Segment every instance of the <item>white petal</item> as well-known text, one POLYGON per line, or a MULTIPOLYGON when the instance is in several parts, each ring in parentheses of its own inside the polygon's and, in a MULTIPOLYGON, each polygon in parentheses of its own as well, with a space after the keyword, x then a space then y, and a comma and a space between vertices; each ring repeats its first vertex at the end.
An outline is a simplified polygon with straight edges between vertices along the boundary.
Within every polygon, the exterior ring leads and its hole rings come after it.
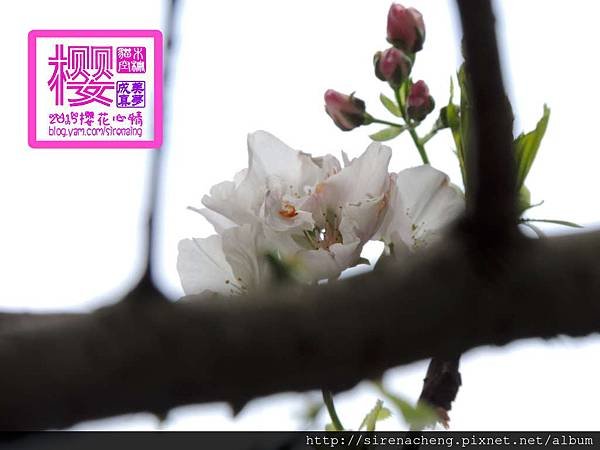
POLYGON ((260 202, 263 194, 257 189, 241 189, 232 181, 225 181, 211 187, 210 195, 205 195, 201 202, 209 209, 223 216, 236 224, 253 223, 257 220, 249 206, 254 203, 260 202))
POLYGON ((357 264, 358 264, 360 258, 360 254, 362 250, 362 243, 357 241, 345 244, 335 244, 331 246, 329 250, 333 255, 340 272, 357 264))
POLYGON ((264 227, 263 231, 265 238, 265 247, 275 252, 286 261, 293 265, 295 256, 300 251, 314 249, 314 246, 302 232, 280 232, 268 227, 264 227))
MULTIPOLYGON (((233 181, 227 181, 213 186, 209 196, 205 196, 202 201, 207 208, 221 215, 238 225, 258 223, 270 180, 275 180, 285 188, 285 194, 297 200, 312 192, 315 185, 333 173, 339 171, 339 162, 331 155, 314 159, 308 154, 292 149, 274 136, 264 131, 258 131, 248 135, 248 147, 249 167, 237 174, 233 181)), ((214 224, 214 217, 206 217, 214 224)))
POLYGON ((305 186, 313 186, 323 179, 323 169, 317 165, 310 155, 293 149, 274 136, 264 131, 258 131, 248 135, 249 166, 248 175, 240 187, 246 183, 254 185, 264 185, 268 178, 276 177, 282 180, 289 189, 291 194, 303 195, 305 186))
POLYGON ((199 294, 206 290, 227 294, 231 294, 231 287, 226 282, 233 279, 232 269, 226 260, 223 252, 221 236, 214 235, 207 238, 197 238, 181 240, 178 245, 178 251, 177 268, 185 295, 199 294))
POLYGON ((324 227, 324 217, 328 214, 335 213, 338 217, 349 216, 361 216, 361 220, 356 222, 360 228, 359 235, 364 236, 369 236, 376 230, 380 218, 376 215, 372 215, 370 220, 365 220, 368 216, 349 211, 346 215, 343 209, 360 207, 365 201, 377 201, 387 192, 389 185, 388 165, 391 157, 391 149, 378 143, 372 143, 360 157, 353 160, 337 174, 329 178, 317 186, 315 193, 303 208, 312 212, 318 225, 324 227))
POLYGON ((374 237, 383 239, 387 244, 401 245, 400 240, 412 249, 430 244, 434 238, 442 232, 444 228, 459 216, 464 209, 464 197, 456 187, 450 184, 448 176, 428 165, 424 165, 399 172, 393 179, 393 186, 391 190, 388 209, 380 229, 374 237))
POLYGON ((384 217, 387 206, 387 202, 385 198, 385 194, 359 202, 347 204, 342 210, 342 216, 339 228, 343 238, 343 242, 351 242, 354 238, 358 238, 363 244, 370 240, 379 227, 384 217))
POLYGON ((344 151, 342 151, 342 157, 344 165, 344 167, 350 165, 351 161, 348 156, 346 152, 344 151))
POLYGON ((415 235, 417 239, 421 239, 431 243, 449 225, 464 212, 465 206, 465 201, 462 193, 454 184, 448 183, 440 188, 427 207, 423 209, 419 217, 414 220, 419 227, 420 234, 415 235))
POLYGON ((224 230, 236 226, 235 222, 230 220, 224 216, 214 211, 207 208, 202 208, 200 209, 192 207, 187 208, 191 210, 200 214, 213 226, 215 230, 218 234, 222 234, 224 230))
POLYGON ((313 161, 322 169, 322 180, 336 174, 341 171, 341 167, 340 163, 336 157, 330 154, 327 154, 321 157, 312 157, 313 161))
POLYGON ((388 185, 388 166, 391 155, 391 149, 374 141, 360 157, 353 160, 339 173, 330 178, 322 184, 324 196, 328 199, 327 203, 335 205, 352 203, 379 196, 385 192, 388 185))
POLYGON ((248 170, 247 168, 241 170, 234 175, 234 182, 236 187, 238 187, 241 183, 247 176, 248 170))
POLYGON ((305 250, 298 252, 296 256, 298 261, 297 270, 297 274, 299 278, 307 282, 314 282, 326 279, 336 278, 340 275, 342 271, 357 264, 360 257, 360 252, 362 247, 360 241, 356 241, 348 244, 335 244, 330 247, 328 251, 324 249, 314 250, 305 250))
POLYGON ((260 226, 248 224, 228 229, 223 232, 223 250, 226 260, 232 268, 235 278, 234 280, 235 284, 241 287, 243 291, 255 289, 262 284, 268 284, 270 275, 268 264, 265 255, 267 250, 264 242, 264 238, 260 226))
POLYGON ((265 234, 268 247, 275 249, 283 262, 291 267, 295 277, 304 282, 315 282, 321 280, 338 277, 342 271, 359 263, 362 244, 357 238, 347 244, 332 244, 329 249, 315 249, 313 244, 302 234, 294 234, 286 232, 276 232, 270 229, 265 229, 265 234))

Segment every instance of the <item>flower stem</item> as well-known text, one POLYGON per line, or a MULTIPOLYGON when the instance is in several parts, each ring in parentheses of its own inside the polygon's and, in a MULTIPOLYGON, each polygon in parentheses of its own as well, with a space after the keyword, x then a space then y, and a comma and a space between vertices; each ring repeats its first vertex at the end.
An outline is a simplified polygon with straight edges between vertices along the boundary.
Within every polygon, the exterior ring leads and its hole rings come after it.
POLYGON ((344 431, 344 428, 336 412, 331 391, 323 389, 322 392, 324 402, 333 425, 337 431, 344 431))
POLYGON ((408 128, 409 133, 417 149, 422 160, 423 164, 429 164, 429 160, 426 151, 424 147, 424 142, 420 139, 413 126, 407 113, 405 104, 401 97, 400 92, 401 87, 396 88, 398 89, 394 89, 395 96, 401 112, 402 116, 406 123, 408 128))
POLYGON ((420 139, 413 127, 409 127, 409 132, 414 142, 421 157, 423 164, 430 164, 426 151, 423 144, 420 139))
POLYGON ((372 118, 372 122, 370 123, 376 123, 383 124, 395 127, 402 128, 408 128, 407 126, 383 120, 374 118, 372 118))

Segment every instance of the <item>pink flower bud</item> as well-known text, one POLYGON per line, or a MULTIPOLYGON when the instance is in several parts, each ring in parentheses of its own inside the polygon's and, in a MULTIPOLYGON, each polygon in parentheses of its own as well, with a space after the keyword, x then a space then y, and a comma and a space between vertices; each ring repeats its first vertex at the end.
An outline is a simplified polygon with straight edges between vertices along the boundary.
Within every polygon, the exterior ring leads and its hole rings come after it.
POLYGON ((420 80, 413 84, 412 83, 409 93, 407 103, 407 112, 410 118, 417 121, 421 121, 434 109, 435 105, 434 99, 429 93, 428 85, 422 80, 420 80))
POLYGON ((412 65, 412 61, 402 50, 392 47, 383 52, 379 52, 374 56, 375 73, 377 77, 383 81, 388 81, 393 87, 397 87, 409 76, 412 65))
POLYGON ((387 39, 391 44, 408 52, 414 53, 422 49, 423 43, 425 39, 425 27, 423 18, 420 12, 413 8, 406 8, 399 4, 392 4, 388 12, 387 33, 387 39))
POLYGON ((365 102, 352 95, 345 95, 329 88, 325 93, 324 97, 325 101, 325 109, 327 113, 338 127, 344 131, 349 131, 365 123, 365 102))

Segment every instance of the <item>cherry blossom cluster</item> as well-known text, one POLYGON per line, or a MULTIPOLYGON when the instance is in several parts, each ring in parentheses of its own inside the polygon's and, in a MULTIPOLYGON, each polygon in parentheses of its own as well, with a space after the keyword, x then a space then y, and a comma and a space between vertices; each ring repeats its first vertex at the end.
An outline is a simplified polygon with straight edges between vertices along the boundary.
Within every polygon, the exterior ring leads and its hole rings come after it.
MULTIPOLYGON (((451 80, 449 102, 441 108, 429 131, 423 135, 419 130, 436 105, 424 80, 413 81, 411 73, 426 36, 425 24, 421 13, 413 8, 392 3, 387 16, 387 42, 392 46, 375 54, 373 61, 375 76, 393 92, 392 99, 381 92, 379 99, 391 116, 391 120, 374 117, 366 111, 366 103, 353 94, 346 95, 329 88, 324 95, 326 112, 338 128, 347 132, 363 125, 380 124, 387 126, 369 136, 373 141, 359 157, 351 160, 342 152, 341 163, 334 155, 314 156, 292 148, 264 130, 248 135, 248 167, 237 173, 232 180, 216 184, 202 200, 203 208, 191 208, 205 217, 214 227, 215 235, 180 240, 177 266, 185 294, 201 294, 208 291, 228 295, 242 294, 271 285, 277 279, 309 284, 338 279, 345 270, 368 261, 360 256, 369 240, 384 242, 384 255, 402 261, 439 240, 445 230, 465 209, 465 200, 462 191, 451 183, 448 176, 430 165, 426 145, 440 130, 449 129, 463 180, 468 179, 466 159, 470 137, 471 107, 468 73, 463 64, 457 73, 459 102, 455 103, 454 81, 451 80), (397 138, 404 132, 409 134, 423 164, 395 172, 389 169, 391 148, 381 143, 397 138)), ((516 189, 519 193, 519 224, 528 227, 541 237, 544 233, 531 222, 546 222, 576 227, 574 223, 561 220, 537 219, 521 216, 535 207, 525 183, 548 124, 550 110, 544 105, 544 111, 535 128, 514 138, 513 147, 517 169, 516 189)), ((446 411, 420 403, 414 407, 379 383, 375 383, 379 393, 396 407, 414 430, 440 422, 447 427, 449 418, 446 411)), ((368 413, 359 428, 373 431, 377 422, 390 416, 390 412, 378 399, 375 407, 368 413)), ((324 390, 323 399, 331 420, 325 430, 345 430, 336 412, 332 393, 324 390)))
POLYGON ((272 258, 287 269, 296 281, 310 283, 338 278, 343 271, 364 261, 361 257, 361 249, 369 240, 382 240, 396 256, 409 253, 432 243, 440 233, 465 208, 462 193, 450 183, 445 174, 427 165, 411 168, 395 173, 387 171, 392 149, 377 142, 372 143, 361 156, 352 160, 343 155, 343 166, 337 158, 329 154, 318 157, 293 149, 267 132, 258 131, 248 136, 248 168, 236 174, 232 181, 225 181, 214 186, 202 200, 204 208, 195 210, 204 216, 214 227, 216 234, 205 238, 184 239, 179 244, 178 268, 185 294, 198 294, 206 290, 226 294, 241 294, 272 282, 272 258))

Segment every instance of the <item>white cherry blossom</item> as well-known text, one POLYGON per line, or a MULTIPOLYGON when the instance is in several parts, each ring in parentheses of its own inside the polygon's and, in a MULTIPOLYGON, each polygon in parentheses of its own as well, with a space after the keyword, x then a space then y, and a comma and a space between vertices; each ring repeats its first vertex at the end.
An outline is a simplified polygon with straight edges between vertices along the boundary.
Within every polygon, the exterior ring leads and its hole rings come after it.
POLYGON ((348 162, 344 169, 317 185, 312 195, 308 197, 304 203, 303 208, 312 212, 316 227, 309 237, 314 249, 305 251, 297 255, 302 262, 306 275, 319 279, 319 273, 327 273, 327 278, 337 277, 345 269, 353 266, 360 262, 360 255, 363 245, 371 239, 383 219, 386 206, 385 197, 389 188, 388 164, 391 157, 391 149, 378 143, 372 143, 360 157, 348 162))
POLYGON ((179 242, 178 251, 177 269, 179 273, 184 293, 188 295, 202 293, 206 290, 227 295, 244 293, 256 289, 261 285, 270 282, 271 273, 265 257, 266 248, 263 235, 259 225, 247 225, 231 227, 223 231, 222 235, 213 235, 206 238, 183 239, 179 242))
POLYGON ((459 216, 464 210, 465 205, 463 193, 455 186, 451 184, 448 175, 427 165, 423 165, 404 170, 392 176, 392 187, 390 191, 387 211, 380 228, 374 238, 383 240, 388 246, 392 246, 396 255, 408 250, 412 252, 430 245, 440 237, 445 228, 459 216))
POLYGON ((297 206, 302 198, 310 194, 315 185, 340 170, 339 162, 331 154, 320 158, 313 158, 308 154, 292 149, 274 136, 264 131, 258 131, 248 136, 248 147, 249 167, 237 174, 233 181, 226 181, 213 186, 209 195, 201 199, 206 208, 199 210, 215 228, 218 232, 227 227, 236 224, 264 222, 277 228, 312 228, 312 221, 304 214, 295 214, 297 206), (285 218, 294 220, 279 220, 285 218))

